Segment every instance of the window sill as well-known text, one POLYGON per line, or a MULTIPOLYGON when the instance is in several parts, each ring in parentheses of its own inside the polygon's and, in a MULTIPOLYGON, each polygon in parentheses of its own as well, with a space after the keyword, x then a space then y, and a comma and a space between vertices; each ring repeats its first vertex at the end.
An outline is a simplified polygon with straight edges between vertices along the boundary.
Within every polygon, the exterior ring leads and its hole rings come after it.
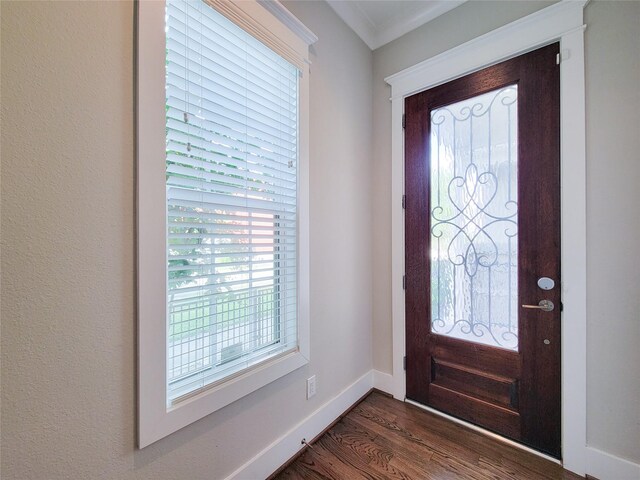
POLYGON ((139 448, 143 448, 197 420, 226 406, 307 364, 309 360, 297 350, 272 360, 267 361, 244 373, 219 384, 206 388, 168 408, 164 405, 157 406, 140 411, 141 429, 139 443, 139 448))

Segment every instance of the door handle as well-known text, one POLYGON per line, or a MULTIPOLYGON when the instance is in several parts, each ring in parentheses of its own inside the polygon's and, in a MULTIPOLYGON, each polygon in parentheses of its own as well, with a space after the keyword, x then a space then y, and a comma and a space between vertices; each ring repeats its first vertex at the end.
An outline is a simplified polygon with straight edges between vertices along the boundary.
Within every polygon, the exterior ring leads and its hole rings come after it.
POLYGON ((553 302, 549 300, 541 300, 538 305, 522 305, 523 308, 532 309, 539 309, 544 311, 549 312, 554 310, 555 306, 553 302))

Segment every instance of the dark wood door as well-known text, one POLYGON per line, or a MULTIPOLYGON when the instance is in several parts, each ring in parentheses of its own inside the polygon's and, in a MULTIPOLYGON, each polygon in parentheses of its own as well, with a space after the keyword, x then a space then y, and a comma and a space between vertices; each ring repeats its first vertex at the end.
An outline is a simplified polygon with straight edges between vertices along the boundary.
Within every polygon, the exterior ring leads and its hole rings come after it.
POLYGON ((405 98, 405 189, 407 398, 476 424, 560 458, 560 136, 558 44, 554 44, 405 98))

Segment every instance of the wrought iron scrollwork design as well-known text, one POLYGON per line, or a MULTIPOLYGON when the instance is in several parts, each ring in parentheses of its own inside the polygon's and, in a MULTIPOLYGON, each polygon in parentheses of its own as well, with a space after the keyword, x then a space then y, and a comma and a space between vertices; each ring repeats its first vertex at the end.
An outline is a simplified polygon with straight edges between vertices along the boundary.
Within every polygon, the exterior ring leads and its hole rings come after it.
MULTIPOLYGON (((500 252, 494 235, 504 235, 510 243, 518 234, 518 205, 509 195, 506 200, 498 193, 499 181, 507 182, 511 180, 499 178, 491 169, 490 160, 488 169, 473 162, 473 152, 469 163, 462 172, 452 177, 446 187, 446 209, 439 203, 431 209, 431 231, 432 241, 446 240, 444 259, 456 268, 462 268, 465 274, 472 282, 480 270, 498 266, 500 252)), ((485 322, 473 320, 472 315, 467 319, 454 318, 448 322, 434 315, 431 326, 435 333, 447 335, 456 330, 465 335, 472 335, 477 338, 491 337, 493 344, 507 348, 517 347, 517 334, 510 328, 492 328, 491 317, 485 322)), ((497 102, 508 108, 517 101, 517 90, 513 85, 496 92, 491 100, 464 106, 456 112, 449 106, 434 110, 431 116, 432 129, 449 121, 462 122, 491 114, 491 108, 497 102)))
POLYGON ((446 228, 450 228, 455 231, 447 248, 448 260, 455 265, 463 265, 468 276, 472 277, 476 275, 479 266, 486 267, 494 266, 498 257, 498 248, 495 241, 488 232, 488 228, 500 223, 505 224, 504 236, 514 238, 517 234, 517 202, 508 200, 505 204, 505 209, 514 211, 504 216, 495 215, 487 211, 497 194, 497 176, 491 172, 484 172, 479 174, 475 164, 470 164, 467 168, 464 176, 456 176, 449 182, 448 191, 448 198, 455 211, 451 217, 439 217, 445 211, 440 205, 433 208, 431 214, 433 222, 431 232, 434 238, 442 237, 446 228), (453 251, 453 244, 460 238, 466 240, 466 247, 463 254, 453 251), (451 191, 457 188, 466 190, 467 201, 463 204, 458 203, 461 196, 457 196, 451 191), (487 185, 491 190, 487 200, 483 202, 479 194, 481 185, 487 185), (480 239, 484 239, 491 246, 491 250, 480 253, 477 244, 480 239))

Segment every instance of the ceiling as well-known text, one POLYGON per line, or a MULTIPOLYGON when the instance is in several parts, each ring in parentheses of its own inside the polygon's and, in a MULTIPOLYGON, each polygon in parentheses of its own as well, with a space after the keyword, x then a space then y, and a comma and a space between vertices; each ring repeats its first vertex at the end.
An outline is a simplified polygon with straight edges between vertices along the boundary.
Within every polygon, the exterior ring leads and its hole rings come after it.
POLYGON ((465 2, 467 0, 327 0, 328 3, 336 12, 358 35, 372 50, 377 48, 428 22, 465 2))

